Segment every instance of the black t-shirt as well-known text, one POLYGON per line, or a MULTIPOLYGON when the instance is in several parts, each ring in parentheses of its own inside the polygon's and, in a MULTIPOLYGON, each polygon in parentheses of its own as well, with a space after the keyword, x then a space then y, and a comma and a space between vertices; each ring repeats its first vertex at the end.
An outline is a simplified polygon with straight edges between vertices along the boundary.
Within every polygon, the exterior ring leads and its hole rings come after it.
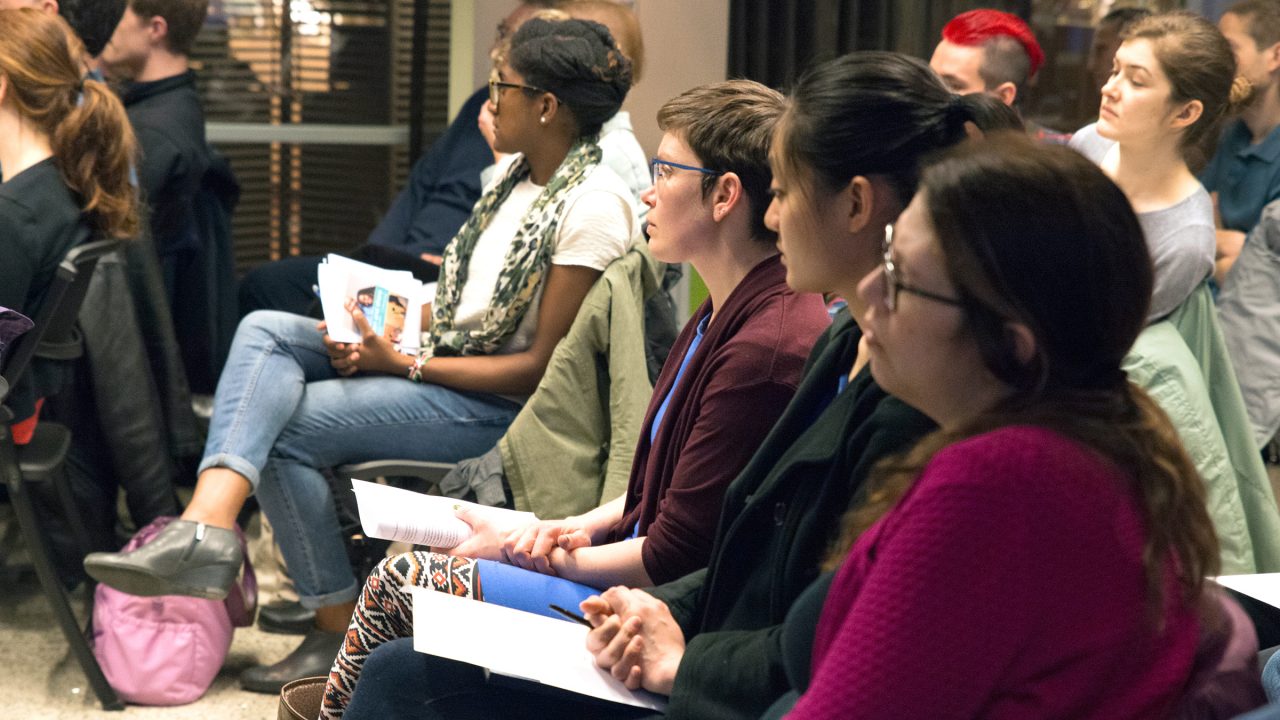
MULTIPOLYGON (((80 201, 63 180, 54 160, 49 158, 22 171, 0 185, 0 306, 11 308, 33 318, 39 311, 58 264, 72 247, 88 240, 92 234, 89 220, 82 213, 80 201)), ((63 378, 62 373, 51 373, 52 365, 42 362, 14 388, 8 404, 20 420, 33 414, 35 397, 57 390, 63 378)))

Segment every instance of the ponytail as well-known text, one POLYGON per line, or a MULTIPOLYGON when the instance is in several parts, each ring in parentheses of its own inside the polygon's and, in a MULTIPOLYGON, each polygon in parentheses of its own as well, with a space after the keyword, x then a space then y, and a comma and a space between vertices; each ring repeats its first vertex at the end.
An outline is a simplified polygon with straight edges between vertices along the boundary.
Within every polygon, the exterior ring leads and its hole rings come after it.
POLYGON ((77 196, 99 235, 123 239, 135 236, 139 228, 136 191, 129 179, 136 152, 136 142, 122 103, 103 82, 83 79, 84 46, 62 19, 32 9, 0 10, 0 72, 9 85, 4 102, 10 102, 20 117, 49 139, 54 161, 65 183, 77 196))
POLYGON ((65 181, 81 198, 84 211, 92 216, 99 231, 105 236, 124 239, 136 236, 139 228, 136 189, 130 179, 135 156, 136 141, 123 105, 111 90, 102 82, 89 79, 83 82, 73 106, 51 135, 51 143, 55 159, 65 181))
POLYGON ((970 97, 956 98, 924 61, 892 52, 858 51, 818 65, 801 75, 788 100, 788 106, 780 125, 778 160, 785 166, 806 168, 821 188, 832 189, 843 187, 855 176, 881 176, 892 186, 904 206, 915 191, 922 159, 966 139, 965 123, 993 116, 983 100, 970 97))
POLYGON ((954 133, 957 125, 963 130, 965 122, 972 122, 978 131, 984 134, 988 134, 1000 131, 1009 131, 1024 132, 1025 127, 1021 118, 1016 110, 995 97, 986 93, 976 92, 970 94, 955 96, 951 102, 947 123, 949 132, 954 133))

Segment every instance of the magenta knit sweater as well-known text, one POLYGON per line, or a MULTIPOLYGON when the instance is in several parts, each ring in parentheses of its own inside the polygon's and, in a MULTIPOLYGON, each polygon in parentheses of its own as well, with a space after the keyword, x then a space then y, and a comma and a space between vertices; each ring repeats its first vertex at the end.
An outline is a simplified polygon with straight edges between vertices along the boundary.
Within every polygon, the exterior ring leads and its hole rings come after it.
POLYGON ((839 572, 826 599, 815 639, 812 682, 789 718, 1162 718, 1187 680, 1197 645, 1199 622, 1194 610, 1167 584, 1164 629, 1158 633, 1147 622, 1141 554, 1144 528, 1119 469, 1079 444, 1040 428, 1008 427, 960 442, 938 453, 900 503, 858 540, 839 572))

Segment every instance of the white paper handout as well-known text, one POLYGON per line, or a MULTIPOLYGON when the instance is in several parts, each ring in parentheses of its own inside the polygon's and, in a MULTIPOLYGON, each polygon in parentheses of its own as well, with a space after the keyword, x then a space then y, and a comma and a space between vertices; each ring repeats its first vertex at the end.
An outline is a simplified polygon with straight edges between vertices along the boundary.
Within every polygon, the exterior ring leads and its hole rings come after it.
POLYGON ((441 548, 452 548, 472 535, 471 526, 456 517, 454 507, 465 506, 486 517, 500 530, 511 529, 524 525, 537 519, 533 513, 486 506, 446 497, 429 495, 364 481, 353 479, 352 483, 365 536, 441 548))
POLYGON ((661 711, 667 706, 667 698, 644 691, 632 691, 596 665, 585 645, 588 628, 579 624, 550 618, 415 586, 411 589, 414 605, 414 647, 417 651, 487 668, 492 673, 539 683, 614 702, 661 711))
POLYGON ((1280 608, 1280 573, 1265 573, 1261 574, 1253 574, 1226 576, 1220 576, 1215 579, 1218 584, 1254 598, 1270 605, 1280 608))
POLYGON ((354 322, 344 306, 347 301, 354 300, 376 332, 390 340, 401 353, 416 354, 420 347, 422 306, 434 301, 436 283, 423 284, 407 271, 388 270, 330 253, 317 268, 317 287, 328 333, 333 340, 344 343, 359 343, 361 339, 354 322))

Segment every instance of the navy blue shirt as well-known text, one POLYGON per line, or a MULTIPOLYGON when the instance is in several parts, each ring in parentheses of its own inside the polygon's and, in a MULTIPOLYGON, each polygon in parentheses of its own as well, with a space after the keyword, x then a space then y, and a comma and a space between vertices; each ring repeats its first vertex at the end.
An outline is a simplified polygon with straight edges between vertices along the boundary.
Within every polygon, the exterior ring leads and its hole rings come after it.
POLYGON ((440 255, 469 216, 481 193, 480 172, 495 161, 493 153, 480 131, 477 122, 480 110, 489 97, 487 87, 475 92, 465 103, 447 129, 432 145, 429 151, 414 165, 408 182, 380 223, 369 236, 368 243, 393 247, 418 255, 424 253, 440 255))
POLYGON ((1275 128, 1262 142, 1253 144, 1251 131, 1241 119, 1228 126, 1209 165, 1202 173, 1201 180, 1207 191, 1218 193, 1218 206, 1224 228, 1248 233, 1258 223, 1262 210, 1266 205, 1280 197, 1280 127, 1275 128))

